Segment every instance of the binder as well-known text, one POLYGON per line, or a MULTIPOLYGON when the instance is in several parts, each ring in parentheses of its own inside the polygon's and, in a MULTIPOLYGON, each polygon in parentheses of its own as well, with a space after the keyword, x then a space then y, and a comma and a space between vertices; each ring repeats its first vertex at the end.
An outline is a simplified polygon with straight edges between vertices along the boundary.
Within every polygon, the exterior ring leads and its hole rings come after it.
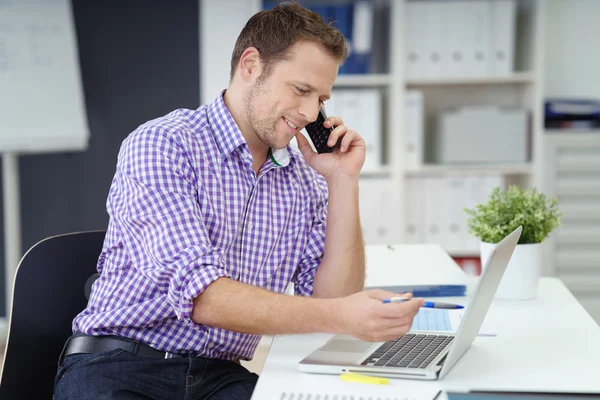
POLYGON ((419 6, 423 7, 425 32, 425 46, 424 77, 436 78, 446 75, 442 68, 442 51, 443 53, 442 41, 443 31, 445 26, 444 17, 440 12, 439 8, 441 4, 437 2, 424 2, 419 6))
POLYGON ((405 152, 404 157, 406 170, 417 170, 423 165, 424 149, 424 97, 422 91, 412 90, 406 91, 406 105, 404 137, 404 144, 405 152))
POLYGON ((455 30, 455 26, 452 19, 453 16, 454 2, 437 2, 435 10, 437 23, 439 27, 438 32, 439 37, 438 42, 440 59, 439 66, 439 76, 444 77, 451 76, 450 69, 453 67, 452 62, 452 47, 454 39, 452 35, 455 30))
POLYGON ((405 238, 404 243, 413 244, 423 243, 424 239, 425 218, 424 217, 425 209, 424 204, 425 194, 424 179, 420 178, 410 178, 407 180, 406 203, 406 215, 405 238))
POLYGON ((367 245, 372 245, 377 243, 377 238, 376 233, 378 222, 378 204, 377 200, 379 195, 376 191, 376 187, 372 179, 359 179, 359 212, 361 224, 363 239, 367 245))
POLYGON ((330 6, 328 11, 333 21, 334 25, 345 37, 349 47, 349 51, 347 59, 340 67, 338 72, 340 75, 352 73, 353 65, 352 55, 354 51, 353 47, 352 20, 353 6, 351 2, 347 4, 338 4, 330 6))
POLYGON ((399 293, 411 291, 416 297, 433 297, 462 296, 466 293, 467 277, 465 273, 439 245, 421 244, 423 245, 390 245, 366 246, 367 271, 366 276, 365 289, 381 289, 399 293), (390 285, 389 282, 402 282, 402 285, 390 285))
POLYGON ((468 3, 468 13, 464 15, 468 20, 468 25, 462 28, 470 29, 470 36, 469 45, 466 62, 467 72, 467 76, 476 77, 482 77, 489 76, 490 72, 490 59, 489 55, 490 49, 490 6, 488 1, 474 1, 468 3))
POLYGON ((398 293, 412 293, 414 297, 461 297, 466 295, 466 285, 442 285, 438 286, 418 285, 395 285, 393 286, 380 286, 376 288, 378 289, 398 293))
POLYGON ((467 249, 468 242, 467 231, 467 216, 463 209, 465 204, 464 199, 464 194, 466 186, 466 177, 462 176, 455 177, 446 177, 444 183, 445 187, 446 199, 441 201, 447 208, 447 214, 446 227, 448 234, 444 248, 451 253, 456 251, 463 252, 467 249))
POLYGON ((355 129, 362 136, 366 143, 366 148, 367 156, 363 167, 363 171, 376 170, 382 167, 382 103, 381 92, 377 89, 354 90, 351 94, 357 98, 358 108, 351 112, 360 116, 360 122, 355 129))
POLYGON ((373 37, 374 11, 372 1, 365 0, 361 0, 354 3, 354 9, 352 33, 353 41, 353 56, 351 72, 357 74, 366 74, 370 72, 371 57, 372 53, 373 37))
POLYGON ((467 54, 467 44, 470 39, 468 36, 469 33, 463 25, 463 19, 466 19, 465 14, 469 5, 463 1, 457 1, 446 3, 447 13, 446 17, 448 21, 445 32, 446 40, 446 61, 445 76, 452 77, 463 77, 467 75, 465 65, 467 54))
POLYGON ((399 243, 401 239, 400 231, 401 227, 397 224, 398 216, 399 190, 390 179, 386 178, 376 180, 377 192, 380 196, 379 201, 379 207, 375 211, 378 215, 378 224, 376 232, 377 237, 376 244, 399 243))
POLYGON ((406 43, 407 47, 406 72, 408 78, 419 78, 424 77, 426 55, 425 42, 426 33, 425 26, 425 11, 423 4, 415 2, 408 2, 406 8, 407 12, 406 43))
POLYGON ((376 179, 361 179, 359 182, 359 208, 363 237, 367 245, 378 245, 399 242, 400 238, 398 233, 399 229, 397 225, 397 214, 398 193, 396 188, 390 184, 390 180, 386 178, 376 179))
MULTIPOLYGON (((474 209, 477 204, 482 202, 480 195, 481 180, 481 176, 471 176, 466 179, 465 201, 464 204, 465 208, 474 209)), ((468 232, 467 241, 467 249, 472 250, 477 253, 479 253, 479 239, 468 232)))
POLYGON ((515 25, 516 27, 516 4, 515 0, 495 0, 490 2, 491 26, 491 47, 490 51, 491 61, 491 69, 490 74, 493 76, 506 76, 512 74, 514 67, 515 25))
POLYGON ((381 94, 378 89, 343 89, 332 91, 332 100, 335 96, 333 111, 330 103, 331 99, 327 102, 326 109, 328 115, 341 117, 346 125, 350 128, 358 132, 363 138, 366 144, 366 159, 363 167, 363 171, 376 170, 382 166, 382 105, 381 94))
POLYGON ((445 200, 447 195, 444 190, 444 178, 438 177, 430 177, 425 180, 426 189, 425 233, 424 242, 429 243, 436 243, 445 248, 448 234, 446 222, 447 222, 447 213, 445 200))

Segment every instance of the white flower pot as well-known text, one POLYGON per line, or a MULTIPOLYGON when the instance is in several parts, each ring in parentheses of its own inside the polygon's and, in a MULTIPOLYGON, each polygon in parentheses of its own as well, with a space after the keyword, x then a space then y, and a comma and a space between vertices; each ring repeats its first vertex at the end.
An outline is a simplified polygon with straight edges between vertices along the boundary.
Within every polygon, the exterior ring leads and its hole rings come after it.
MULTIPOLYGON (((540 272, 540 262, 541 248, 539 243, 534 244, 518 244, 515 249, 504 274, 495 296, 496 299, 522 300, 533 299, 537 297, 537 289, 540 272)), ((492 243, 480 242, 480 251, 482 267, 482 272, 492 250, 496 245, 492 243)))

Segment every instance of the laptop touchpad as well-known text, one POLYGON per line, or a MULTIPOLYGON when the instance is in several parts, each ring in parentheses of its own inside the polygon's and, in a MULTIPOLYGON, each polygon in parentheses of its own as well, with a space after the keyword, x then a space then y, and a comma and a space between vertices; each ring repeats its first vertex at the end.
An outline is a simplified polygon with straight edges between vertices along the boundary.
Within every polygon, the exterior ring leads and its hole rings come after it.
POLYGON ((324 351, 334 352, 355 353, 362 353, 366 351, 372 347, 374 343, 362 342, 364 341, 354 340, 334 339, 327 343, 321 350, 324 351))

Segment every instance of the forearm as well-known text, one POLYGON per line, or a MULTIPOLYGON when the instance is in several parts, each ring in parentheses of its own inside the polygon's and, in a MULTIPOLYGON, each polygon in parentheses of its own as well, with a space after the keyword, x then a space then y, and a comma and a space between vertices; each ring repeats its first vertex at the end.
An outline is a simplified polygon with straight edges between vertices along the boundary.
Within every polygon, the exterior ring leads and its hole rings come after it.
POLYGON ((226 278, 220 278, 208 286, 204 292, 194 300, 192 319, 197 324, 213 326, 236 332, 261 335, 292 334, 321 332, 336 333, 336 327, 331 315, 335 315, 335 301, 330 299, 319 299, 279 294, 257 287, 245 284, 226 278))
POLYGON ((327 298, 345 296, 363 290, 365 275, 365 262, 364 245, 361 231, 358 204, 358 179, 342 175, 328 180, 329 195, 325 250, 323 258, 315 276, 313 292, 313 296, 327 298))

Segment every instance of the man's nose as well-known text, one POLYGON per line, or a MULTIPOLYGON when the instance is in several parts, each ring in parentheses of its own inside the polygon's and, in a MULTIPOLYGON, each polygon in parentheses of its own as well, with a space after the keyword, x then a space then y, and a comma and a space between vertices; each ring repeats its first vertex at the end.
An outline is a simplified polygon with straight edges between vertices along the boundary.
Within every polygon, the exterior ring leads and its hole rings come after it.
POLYGON ((299 113, 309 122, 313 122, 317 119, 319 111, 320 106, 318 102, 316 104, 312 98, 310 101, 303 101, 299 109, 299 113))

